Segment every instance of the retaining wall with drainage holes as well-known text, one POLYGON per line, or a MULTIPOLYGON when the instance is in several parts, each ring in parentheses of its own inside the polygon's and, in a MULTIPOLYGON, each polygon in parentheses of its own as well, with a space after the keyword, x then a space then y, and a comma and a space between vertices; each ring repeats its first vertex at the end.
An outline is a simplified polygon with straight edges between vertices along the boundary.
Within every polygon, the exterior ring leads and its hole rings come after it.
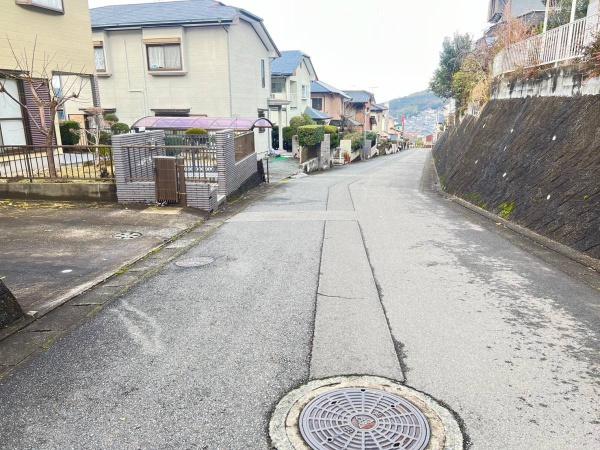
POLYGON ((569 246, 594 258, 600 259, 600 95, 568 97, 542 97, 493 100, 486 105, 479 118, 468 117, 458 126, 443 134, 433 150, 434 159, 443 189, 472 203, 551 239, 569 246))

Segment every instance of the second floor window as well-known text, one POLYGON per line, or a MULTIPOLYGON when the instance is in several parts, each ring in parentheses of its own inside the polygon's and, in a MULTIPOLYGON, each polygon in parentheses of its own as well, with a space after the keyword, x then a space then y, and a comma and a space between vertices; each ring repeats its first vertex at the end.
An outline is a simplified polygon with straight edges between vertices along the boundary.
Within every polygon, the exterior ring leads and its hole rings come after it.
POLYGON ((98 72, 106 72, 106 60, 105 56, 104 47, 99 45, 94 47, 95 65, 97 73, 98 72))
POLYGON ((261 61, 261 74, 262 88, 266 88, 266 74, 265 61, 263 58, 261 61))
POLYGON ((306 85, 302 85, 302 99, 307 99, 309 97, 308 90, 308 86, 306 85))
POLYGON ((321 98, 313 98, 312 101, 312 108, 316 110, 321 111, 323 110, 323 99, 321 98))
POLYGON ((285 79, 281 78, 273 78, 271 81, 271 88, 273 93, 284 93, 285 91, 285 79))
POLYGON ((182 70, 182 66, 181 49, 180 44, 169 44, 167 45, 147 45, 148 69, 152 71, 171 70, 182 70))

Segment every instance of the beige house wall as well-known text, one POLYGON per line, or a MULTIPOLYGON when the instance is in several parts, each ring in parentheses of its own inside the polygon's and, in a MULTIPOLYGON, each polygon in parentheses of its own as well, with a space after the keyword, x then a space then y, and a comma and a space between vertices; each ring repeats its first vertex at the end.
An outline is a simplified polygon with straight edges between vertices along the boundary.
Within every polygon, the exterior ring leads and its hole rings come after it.
POLYGON ((343 112, 344 112, 343 97, 336 95, 320 93, 313 93, 310 98, 321 98, 323 101, 323 112, 330 116, 331 116, 332 120, 341 120, 343 112))
POLYGON ((2 0, 0 12, 0 69, 18 69, 10 49, 9 39, 19 56, 25 52, 29 59, 33 52, 33 48, 37 37, 36 59, 41 62, 44 55, 52 56, 52 61, 49 67, 49 71, 65 71, 79 73, 94 74, 93 52, 91 46, 91 28, 87 0, 64 0, 64 14, 56 13, 29 6, 17 5, 15 0, 2 0))

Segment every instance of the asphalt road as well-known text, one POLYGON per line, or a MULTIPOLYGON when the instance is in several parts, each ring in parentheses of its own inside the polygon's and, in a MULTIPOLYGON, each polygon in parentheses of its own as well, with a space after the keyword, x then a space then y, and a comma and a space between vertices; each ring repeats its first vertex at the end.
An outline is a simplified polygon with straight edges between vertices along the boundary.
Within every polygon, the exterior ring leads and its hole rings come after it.
POLYGON ((599 375, 600 292, 566 274, 568 261, 539 259, 533 245, 423 188, 422 175, 428 152, 412 150, 316 175, 289 180, 230 220, 178 261, 190 262, 207 256, 215 260, 210 265, 184 268, 174 264, 129 293, 25 367, 0 383, 0 448, 142 448, 267 449, 267 425, 272 408, 286 392, 312 378, 357 373, 392 377, 443 401, 461 417, 474 449, 591 449, 600 448, 599 375))

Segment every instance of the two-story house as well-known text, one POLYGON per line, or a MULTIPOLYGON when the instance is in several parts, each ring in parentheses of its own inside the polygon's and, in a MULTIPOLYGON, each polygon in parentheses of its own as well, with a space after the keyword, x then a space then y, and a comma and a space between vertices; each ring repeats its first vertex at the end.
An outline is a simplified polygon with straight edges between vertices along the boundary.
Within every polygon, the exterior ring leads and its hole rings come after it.
POLYGON ((271 93, 269 103, 271 112, 270 117, 272 121, 279 129, 279 149, 283 148, 283 135, 280 128, 288 126, 292 118, 304 114, 311 105, 311 82, 318 79, 317 75, 310 57, 301 51, 282 51, 280 57, 273 60, 271 68, 271 93))
MULTIPOLYGON (((87 2, 79 0, 3 0, 0 12, 0 84, 6 92, 0 93, 0 145, 45 145, 51 129, 57 130, 57 117, 50 117, 50 99, 55 94, 69 96, 76 93, 79 98, 67 102, 58 113, 59 118, 76 120, 85 125, 87 110, 100 105, 94 80, 94 65, 89 13, 87 2), (40 121, 39 105, 34 101, 34 90, 46 108, 45 121, 40 121), (30 76, 24 76, 27 70, 30 76)), ((60 134, 55 132, 53 142, 60 142, 60 134)))
POLYGON ((346 108, 347 118, 352 121, 358 123, 357 128, 361 131, 371 131, 376 126, 377 120, 377 110, 373 114, 372 111, 376 104, 374 94, 364 90, 343 90, 351 98, 347 103, 346 108))
POLYGON ((326 115, 330 118, 330 124, 341 127, 346 114, 346 103, 352 98, 341 90, 321 81, 314 80, 311 84, 311 95, 312 109, 320 112, 326 115))
MULTIPOLYGON (((241 9, 210 0, 181 0, 168 2, 115 5, 91 9, 94 48, 100 89, 104 109, 113 110, 122 122, 130 124, 145 116, 264 117, 268 115, 268 101, 271 90, 271 60, 280 55, 261 18, 241 9)), ((257 146, 268 146, 265 132, 261 143, 257 138, 257 146)))

